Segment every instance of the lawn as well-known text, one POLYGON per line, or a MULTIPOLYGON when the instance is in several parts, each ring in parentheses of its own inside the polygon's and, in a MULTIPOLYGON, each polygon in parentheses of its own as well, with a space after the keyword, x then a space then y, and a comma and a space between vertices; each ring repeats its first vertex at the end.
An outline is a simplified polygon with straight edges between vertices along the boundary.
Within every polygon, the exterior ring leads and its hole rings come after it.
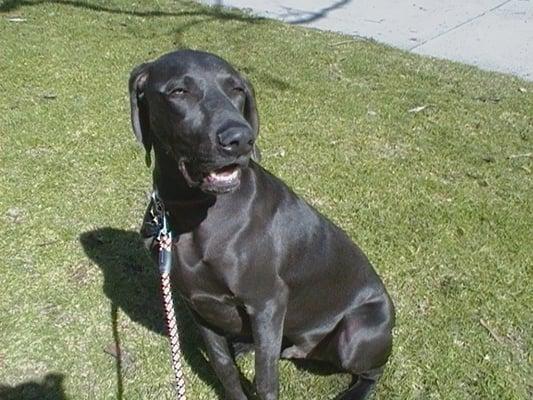
MULTIPOLYGON (((0 323, 0 399, 173 399, 172 375, 158 296, 158 276, 136 237, 152 178, 130 128, 127 80, 134 65, 181 46, 216 52, 242 70, 255 85, 262 125, 260 139, 264 165, 345 230, 364 249, 389 288, 398 312, 394 351, 374 399, 529 399, 533 394, 533 319, 532 306, 533 244, 533 84, 454 63, 415 56, 373 42, 256 19, 238 12, 223 12, 184 1, 0 0, 0 323)), ((222 392, 205 358, 200 339, 182 304, 178 304, 190 399, 215 399, 222 392)), ((331 399, 348 384, 348 377, 303 369, 285 360, 281 364, 281 399, 331 399)), ((252 355, 238 361, 243 374, 250 382, 253 378, 252 355)))

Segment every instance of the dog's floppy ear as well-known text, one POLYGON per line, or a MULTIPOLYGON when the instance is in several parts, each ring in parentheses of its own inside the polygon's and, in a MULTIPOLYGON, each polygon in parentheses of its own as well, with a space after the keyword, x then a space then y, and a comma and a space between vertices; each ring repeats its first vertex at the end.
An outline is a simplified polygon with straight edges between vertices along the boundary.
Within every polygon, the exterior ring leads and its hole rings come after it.
MULTIPOLYGON (((259 120, 258 113, 255 100, 255 95, 253 87, 249 81, 243 76, 243 80, 245 85, 245 92, 246 98, 243 112, 245 118, 252 128, 256 141, 259 133, 259 120)), ((261 158, 261 153, 256 143, 254 145, 252 152, 252 159, 257 162, 260 162, 261 158)))
POLYGON ((145 158, 147 166, 150 166, 151 162, 150 154, 152 147, 152 142, 150 130, 149 115, 148 105, 144 95, 144 89, 149 73, 149 69, 150 63, 144 63, 134 68, 129 79, 129 89, 131 112, 131 120, 133 130, 138 141, 143 144, 146 152, 145 158))

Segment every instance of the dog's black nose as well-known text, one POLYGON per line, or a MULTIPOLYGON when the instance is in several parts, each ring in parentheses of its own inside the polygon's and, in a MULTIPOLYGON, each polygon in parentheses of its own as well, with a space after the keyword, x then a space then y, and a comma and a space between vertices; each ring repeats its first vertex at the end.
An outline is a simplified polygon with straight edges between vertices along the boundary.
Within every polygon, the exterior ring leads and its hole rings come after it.
POLYGON ((251 152, 254 142, 250 129, 246 127, 232 127, 222 131, 217 134, 218 143, 225 154, 237 157, 243 155, 245 155, 251 152))

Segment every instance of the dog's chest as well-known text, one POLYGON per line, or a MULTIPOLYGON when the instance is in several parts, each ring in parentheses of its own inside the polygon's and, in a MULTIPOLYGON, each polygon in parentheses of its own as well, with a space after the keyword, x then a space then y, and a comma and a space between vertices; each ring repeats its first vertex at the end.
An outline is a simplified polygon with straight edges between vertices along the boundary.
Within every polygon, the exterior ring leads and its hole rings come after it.
POLYGON ((248 334, 248 321, 244 306, 231 288, 231 283, 227 281, 226 271, 219 271, 223 263, 214 258, 206 259, 204 255, 192 241, 184 239, 177 247, 175 265, 173 276, 176 285, 187 304, 205 321, 230 334, 239 335, 248 334))
POLYGON ((199 292, 195 292, 187 300, 190 307, 206 322, 231 335, 246 335, 249 333, 248 324, 248 320, 243 306, 238 304, 235 299, 228 296, 216 296, 212 294, 199 292))

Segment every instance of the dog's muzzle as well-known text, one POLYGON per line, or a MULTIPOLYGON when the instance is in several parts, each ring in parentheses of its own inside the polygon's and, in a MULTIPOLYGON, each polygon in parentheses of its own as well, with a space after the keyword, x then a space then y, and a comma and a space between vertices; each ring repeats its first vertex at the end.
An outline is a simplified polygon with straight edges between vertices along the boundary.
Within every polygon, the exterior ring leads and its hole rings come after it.
POLYGON ((242 169, 247 166, 240 163, 234 163, 210 170, 207 172, 197 174, 199 178, 193 178, 191 167, 183 158, 179 163, 179 169, 190 187, 197 187, 206 193, 217 194, 222 194, 231 192, 235 190, 239 187, 241 181, 242 169))

